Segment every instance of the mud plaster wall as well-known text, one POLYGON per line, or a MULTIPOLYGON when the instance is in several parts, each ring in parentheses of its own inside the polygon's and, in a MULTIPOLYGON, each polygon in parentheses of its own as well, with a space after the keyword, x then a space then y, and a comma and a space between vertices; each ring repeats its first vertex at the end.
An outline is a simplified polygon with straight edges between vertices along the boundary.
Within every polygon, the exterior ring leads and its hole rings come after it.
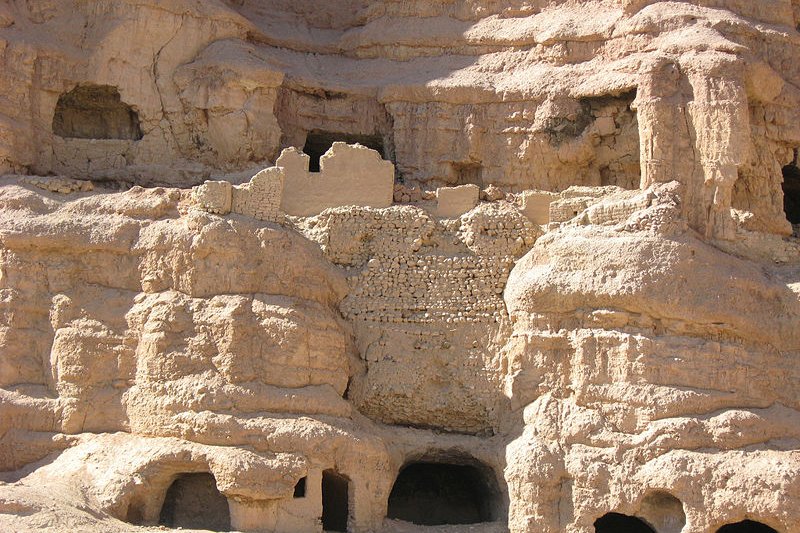
POLYGON ((307 222, 305 233, 322 245, 326 258, 349 269, 350 293, 340 305, 345 316, 351 320, 359 336, 358 348, 366 373, 352 382, 349 397, 367 414, 385 422, 444 428, 468 433, 493 433, 496 422, 494 412, 502 398, 496 394, 499 369, 494 348, 501 333, 509 324, 502 298, 505 281, 516 257, 536 240, 541 231, 510 205, 486 204, 457 219, 438 221, 420 209, 395 207, 385 210, 345 207, 326 212, 307 222), (440 392, 421 373, 459 386, 440 392))

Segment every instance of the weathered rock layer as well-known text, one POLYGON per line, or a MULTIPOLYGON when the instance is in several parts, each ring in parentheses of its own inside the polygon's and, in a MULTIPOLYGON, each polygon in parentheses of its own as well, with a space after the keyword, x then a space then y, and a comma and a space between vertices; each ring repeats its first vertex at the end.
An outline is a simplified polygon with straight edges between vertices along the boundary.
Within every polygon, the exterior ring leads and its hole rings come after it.
POLYGON ((619 520, 662 533, 714 533, 727 524, 800 533, 800 240, 800 110, 800 4, 793 0, 679 2, 642 0, 409 2, 241 0, 89 2, 44 0, 0 5, 0 85, 0 407, 0 529, 15 531, 133 531, 154 526, 250 531, 422 531, 602 532, 619 520))

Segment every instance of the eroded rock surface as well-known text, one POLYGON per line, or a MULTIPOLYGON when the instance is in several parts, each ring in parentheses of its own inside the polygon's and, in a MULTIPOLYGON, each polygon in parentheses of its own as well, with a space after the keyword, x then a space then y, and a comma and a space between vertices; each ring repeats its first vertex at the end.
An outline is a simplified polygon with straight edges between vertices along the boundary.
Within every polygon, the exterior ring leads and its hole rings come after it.
POLYGON ((794 0, 578 0, 433 2, 252 0, 74 2, 49 0, 0 4, 0 85, 0 460, 0 529, 12 531, 143 531, 167 528, 284 532, 594 532, 641 527, 661 533, 715 533, 730 524, 800 533, 800 219, 799 4, 794 0))

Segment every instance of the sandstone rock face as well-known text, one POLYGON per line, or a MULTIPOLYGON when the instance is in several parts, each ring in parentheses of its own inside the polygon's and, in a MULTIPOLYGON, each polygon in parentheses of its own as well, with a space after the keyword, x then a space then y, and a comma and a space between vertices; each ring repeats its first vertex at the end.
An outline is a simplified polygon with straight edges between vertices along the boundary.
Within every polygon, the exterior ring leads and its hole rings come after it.
POLYGON ((296 533, 329 531, 372 532, 461 531, 529 533, 643 531, 662 533, 800 532, 800 102, 800 3, 794 0, 472 0, 461 2, 337 0, 43 1, 0 4, 0 175, 0 531, 142 531, 166 529, 296 533))
POLYGON ((212 176, 231 176, 274 162, 281 148, 310 146, 319 139, 360 142, 393 159, 404 181, 436 185, 491 184, 513 190, 536 189, 558 192, 572 185, 616 185, 630 190, 676 179, 687 188, 686 195, 714 208, 687 207, 692 227, 706 234, 731 237, 734 227, 727 210, 732 206, 747 213, 747 229, 782 234, 792 233, 782 216, 780 169, 792 162, 799 144, 794 31, 797 8, 791 0, 691 2, 612 0, 449 3, 401 7, 397 2, 338 1, 321 10, 315 2, 214 1, 196 2, 41 2, 3 7, 4 93, 0 159, 4 171, 63 174, 73 178, 116 179, 140 184, 195 185, 212 176))

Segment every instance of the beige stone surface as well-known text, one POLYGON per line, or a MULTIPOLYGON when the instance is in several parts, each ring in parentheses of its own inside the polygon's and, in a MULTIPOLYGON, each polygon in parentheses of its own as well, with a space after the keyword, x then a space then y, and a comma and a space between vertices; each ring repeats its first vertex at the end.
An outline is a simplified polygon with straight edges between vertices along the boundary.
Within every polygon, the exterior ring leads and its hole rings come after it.
POLYGON ((207 181, 203 184, 195 188, 194 193, 195 200, 201 208, 211 213, 224 215, 231 212, 232 204, 232 187, 231 182, 214 180, 216 181, 207 181))
POLYGON ((437 216, 444 218, 455 218, 469 211, 478 204, 480 190, 477 185, 471 184, 454 187, 444 187, 438 188, 436 192, 437 204, 437 216))
POLYGON ((0 444, 0 531, 111 532, 195 530, 173 516, 204 518, 209 508, 234 531, 301 533, 343 528, 353 533, 427 532, 598 533, 595 523, 610 512, 639 518, 659 533, 715 533, 726 524, 755 520, 781 533, 800 533, 800 244, 792 208, 800 138, 800 4, 794 0, 472 0, 460 2, 338 0, 38 1, 0 3, 0 444), (469 523, 423 524, 446 511, 469 523), (322 147, 319 172, 309 172, 310 153, 322 147), (424 474, 402 485, 415 467, 424 474))
POLYGON ((309 157, 294 149, 285 149, 276 162, 277 167, 284 169, 285 177, 281 208, 288 215, 305 216, 320 214, 324 209, 349 205, 379 207, 387 207, 392 204, 394 193, 394 166, 391 162, 383 160, 378 152, 360 145, 351 145, 341 142, 334 142, 332 146, 320 159, 320 172, 309 172, 309 157))
POLYGON ((557 194, 545 191, 524 191, 522 194, 521 210, 532 223, 539 225, 544 225, 550 223, 550 204, 559 198, 557 194))
POLYGON ((393 1, 342 0, 318 12, 314 2, 192 2, 176 0, 168 4, 127 0, 123 2, 42 2, 5 5, 0 35, 5 51, 0 156, 3 171, 184 186, 270 166, 283 147, 301 147, 316 133, 367 138, 379 144, 408 184, 500 186, 514 192, 530 189, 558 192, 572 185, 616 185, 629 189, 677 179, 687 188, 687 217, 697 231, 730 239, 736 231, 727 211, 730 206, 749 212, 748 229, 786 235, 792 233, 781 214, 780 168, 789 162, 800 138, 797 128, 796 8, 791 1, 695 0, 691 2, 599 0, 514 3, 477 0, 461 5, 418 2, 406 10, 393 1), (59 128, 84 112, 100 120, 75 136, 59 128), (72 94, 112 94, 116 102, 67 98, 72 94), (120 122, 127 112, 135 119, 134 136, 120 122), (130 42, 141 43, 131 55, 130 42))
POLYGON ((255 218, 259 220, 278 222, 282 220, 283 212, 281 207, 286 176, 280 167, 270 167, 259 172, 246 183, 231 188, 231 210, 236 213, 255 218))

